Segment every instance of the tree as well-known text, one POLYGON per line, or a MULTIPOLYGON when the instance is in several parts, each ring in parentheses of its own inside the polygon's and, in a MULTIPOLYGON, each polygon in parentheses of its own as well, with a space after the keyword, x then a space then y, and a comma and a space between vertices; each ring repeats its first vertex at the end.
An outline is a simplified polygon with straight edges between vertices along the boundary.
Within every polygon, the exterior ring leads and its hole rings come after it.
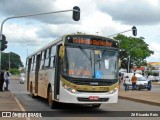
POLYGON ((150 55, 154 53, 154 51, 150 50, 149 49, 148 44, 144 42, 144 40, 142 38, 128 37, 121 34, 120 34, 113 38, 119 41, 119 56, 122 62, 121 67, 127 69, 128 69, 129 56, 130 58, 129 72, 131 67, 132 68, 134 67, 132 66, 137 66, 139 68, 141 66, 145 66, 147 65, 147 61, 145 59, 150 56, 150 55))
POLYGON ((155 67, 153 65, 149 64, 147 64, 147 72, 146 70, 147 73, 145 74, 149 75, 153 75, 153 70, 155 70, 155 67))
POLYGON ((2 65, 1 68, 4 69, 9 68, 9 56, 10 58, 10 68, 17 68, 17 69, 22 66, 23 66, 23 64, 21 60, 19 55, 15 53, 11 52, 10 53, 6 53, 2 52, 1 65, 2 65))

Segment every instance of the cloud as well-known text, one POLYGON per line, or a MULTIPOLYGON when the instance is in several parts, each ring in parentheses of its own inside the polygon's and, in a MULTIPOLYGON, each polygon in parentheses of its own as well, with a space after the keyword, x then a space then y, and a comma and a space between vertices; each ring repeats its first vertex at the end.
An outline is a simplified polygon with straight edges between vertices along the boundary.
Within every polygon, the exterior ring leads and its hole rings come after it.
POLYGON ((160 1, 156 0, 151 0, 153 1, 147 0, 135 0, 131 1, 125 0, 113 0, 108 2, 108 1, 103 0, 97 4, 99 7, 99 9, 103 12, 108 14, 112 17, 114 21, 118 21, 124 24, 135 25, 144 25, 159 24, 160 22, 160 18, 159 14, 160 8, 160 1))
MULTIPOLYGON (((145 38, 145 42, 150 45, 150 49, 155 51, 155 54, 160 51, 158 49, 160 35, 159 31, 160 27, 160 18, 159 14, 160 8, 160 0, 99 0, 101 1, 95 0, 37 0, 39 1, 33 0, 1 0, 0 5, 0 13, 1 21, 7 17, 25 14, 29 14, 45 12, 64 10, 71 9, 75 6, 79 6, 81 10, 81 16, 80 21, 76 22, 72 20, 72 12, 68 12, 55 14, 31 17, 24 18, 11 20, 6 22, 4 28, 3 32, 6 36, 8 41, 8 47, 5 51, 9 50, 19 52, 21 56, 24 56, 22 51, 26 53, 26 49, 29 49, 30 53, 34 51, 65 34, 80 32, 85 33, 94 34, 98 34, 103 36, 107 36, 124 31, 130 29, 134 24, 137 28, 138 32, 138 36, 141 36, 145 38)), ((128 32, 123 35, 132 36, 132 32, 128 32)), ((155 59, 154 55, 151 55, 154 57, 150 57, 149 60, 155 59)), ((156 59, 160 59, 157 55, 156 59)))
POLYGON ((159 50, 160 44, 160 43, 154 42, 153 41, 150 45, 150 48, 155 51, 158 52, 159 52, 160 55, 160 48, 159 50))
POLYGON ((160 48, 159 50, 160 43, 156 42, 157 41, 152 41, 150 44, 149 49, 155 52, 153 53, 155 54, 153 54, 149 57, 147 59, 148 62, 156 62, 160 61, 160 48))
MULTIPOLYGON (((0 6, 0 12, 1 14, 9 17, 14 16, 23 15, 34 14, 38 13, 51 12, 65 10, 72 9, 73 7, 68 8, 65 6, 64 5, 62 9, 59 8, 62 8, 56 5, 57 0, 40 0, 37 2, 38 1, 28 0, 12 0, 12 4, 10 3, 11 1, 9 0, 2 0, 0 6)), ((72 13, 70 12, 61 12, 63 13, 58 13, 46 15, 30 17, 26 17, 25 19, 35 19, 35 20, 50 24, 57 24, 70 23, 74 24, 72 19, 69 18, 72 18, 72 13)))
POLYGON ((36 33, 37 32, 39 28, 37 26, 31 25, 26 26, 24 25, 10 24, 6 24, 6 26, 4 27, 8 28, 4 30, 4 33, 8 42, 8 44, 16 44, 22 46, 40 46, 42 45, 40 44, 45 45, 41 43, 45 43, 47 40, 47 38, 45 42, 44 40, 46 39, 39 38, 36 33))
POLYGON ((25 0, 12 0, 12 5, 11 3, 10 5, 11 1, 9 0, 2 0, 0 6, 1 12, 7 15, 18 15, 24 13, 22 14, 26 14, 36 12, 43 12, 47 10, 54 10, 55 6, 54 8, 54 1, 56 0, 40 0, 40 2, 38 2, 31 0, 23 1, 25 0))

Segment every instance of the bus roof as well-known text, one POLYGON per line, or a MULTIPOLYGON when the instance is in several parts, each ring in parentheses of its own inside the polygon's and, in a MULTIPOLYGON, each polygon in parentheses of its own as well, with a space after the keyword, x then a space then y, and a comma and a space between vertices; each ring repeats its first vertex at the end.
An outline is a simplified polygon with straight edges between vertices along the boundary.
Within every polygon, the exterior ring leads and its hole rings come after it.
POLYGON ((48 44, 36 51, 27 56, 27 58, 29 58, 34 55, 42 51, 43 50, 44 50, 50 46, 51 46, 58 43, 63 41, 66 36, 70 35, 73 36, 71 35, 75 36, 73 35, 84 36, 91 36, 105 38, 113 41, 117 41, 111 38, 97 35, 89 34, 85 34, 79 33, 81 34, 71 33, 73 34, 68 34, 64 35, 59 38, 55 40, 54 40, 48 44))

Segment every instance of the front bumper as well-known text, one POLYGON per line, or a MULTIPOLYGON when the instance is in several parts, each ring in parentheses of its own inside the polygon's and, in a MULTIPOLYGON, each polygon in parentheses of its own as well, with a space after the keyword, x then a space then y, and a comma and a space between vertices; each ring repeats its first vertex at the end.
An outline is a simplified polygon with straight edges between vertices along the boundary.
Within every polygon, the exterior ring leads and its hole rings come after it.
POLYGON ((99 103, 97 104, 106 103, 117 103, 118 101, 118 90, 117 90, 112 94, 111 94, 108 92, 100 93, 102 92, 91 93, 93 92, 82 92, 72 93, 68 91, 61 86, 60 89, 59 102, 66 103, 84 104, 99 103))

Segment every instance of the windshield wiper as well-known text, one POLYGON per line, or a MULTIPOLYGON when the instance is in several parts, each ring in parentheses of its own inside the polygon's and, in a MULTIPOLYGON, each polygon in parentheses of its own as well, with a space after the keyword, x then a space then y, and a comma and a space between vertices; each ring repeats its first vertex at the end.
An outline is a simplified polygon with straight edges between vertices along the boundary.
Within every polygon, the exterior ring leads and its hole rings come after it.
POLYGON ((89 60, 91 60, 91 56, 88 56, 88 53, 83 49, 82 48, 80 45, 79 47, 82 52, 88 59, 89 60))

